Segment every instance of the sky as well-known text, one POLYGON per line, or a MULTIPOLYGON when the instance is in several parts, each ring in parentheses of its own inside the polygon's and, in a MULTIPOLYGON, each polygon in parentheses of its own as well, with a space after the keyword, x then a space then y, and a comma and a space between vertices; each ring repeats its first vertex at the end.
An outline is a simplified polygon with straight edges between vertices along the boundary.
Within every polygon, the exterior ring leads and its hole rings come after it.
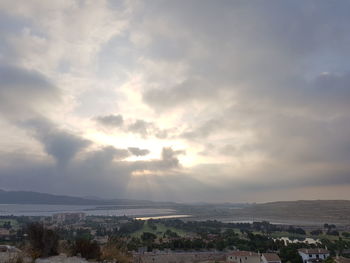
POLYGON ((350 1, 344 0, 270 0, 266 1, 226 0, 215 1, 203 0, 172 1, 168 0, 136 1, 98 0, 1 0, 0 6, 0 190, 26 190, 56 194, 185 202, 259 202, 308 199, 349 199, 350 185, 350 1))

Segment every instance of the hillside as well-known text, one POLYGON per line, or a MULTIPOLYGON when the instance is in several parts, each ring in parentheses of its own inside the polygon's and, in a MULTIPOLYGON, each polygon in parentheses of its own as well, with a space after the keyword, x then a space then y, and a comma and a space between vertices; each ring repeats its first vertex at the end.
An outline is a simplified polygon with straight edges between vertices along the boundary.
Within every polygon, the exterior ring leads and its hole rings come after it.
POLYGON ((128 205, 132 206, 139 205, 145 206, 146 205, 154 205, 156 204, 150 201, 140 200, 116 199, 111 200, 95 199, 76 197, 71 196, 57 195, 27 191, 8 191, 0 190, 0 204, 41 204, 64 205, 101 205, 99 206, 108 205, 128 205))
POLYGON ((261 219, 283 221, 309 222, 330 223, 350 223, 350 200, 302 200, 300 201, 295 201, 273 202, 260 204, 256 204, 234 211, 234 215, 252 219, 261 219))

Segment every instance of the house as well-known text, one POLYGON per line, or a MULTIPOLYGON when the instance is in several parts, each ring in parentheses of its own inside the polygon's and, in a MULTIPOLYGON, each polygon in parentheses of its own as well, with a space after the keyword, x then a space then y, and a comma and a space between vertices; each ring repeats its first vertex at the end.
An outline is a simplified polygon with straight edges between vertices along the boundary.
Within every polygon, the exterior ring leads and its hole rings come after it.
POLYGON ((232 252, 227 255, 226 260, 227 262, 244 263, 260 263, 260 256, 258 253, 247 251, 236 251, 232 252))
POLYGON ((194 252, 183 252, 161 251, 154 251, 150 252, 134 253, 133 256, 133 263, 198 263, 221 262, 225 262, 225 253, 223 252, 208 251, 202 252, 198 251, 194 252))
POLYGON ((263 253, 261 256, 261 263, 281 263, 281 259, 280 258, 277 254, 273 253, 263 253))
POLYGON ((78 212, 76 213, 61 213, 53 214, 52 217, 53 222, 60 224, 67 222, 77 222, 85 219, 85 213, 78 212))
POLYGON ((304 263, 310 263, 321 262, 327 258, 330 256, 328 255, 330 255, 328 250, 320 248, 315 248, 317 249, 299 249, 298 252, 300 256, 301 256, 304 263))
POLYGON ((5 237, 10 235, 10 231, 8 229, 4 228, 0 228, 0 237, 5 237))

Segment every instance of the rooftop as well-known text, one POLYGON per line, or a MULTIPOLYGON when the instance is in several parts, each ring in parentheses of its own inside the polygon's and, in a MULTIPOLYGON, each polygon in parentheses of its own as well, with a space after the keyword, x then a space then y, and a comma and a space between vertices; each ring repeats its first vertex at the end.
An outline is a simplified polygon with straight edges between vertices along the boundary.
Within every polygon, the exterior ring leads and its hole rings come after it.
POLYGON ((269 262, 276 262, 281 261, 280 257, 277 254, 273 253, 264 253, 261 255, 263 255, 265 259, 269 262))
POLYGON ((255 257, 259 257, 259 254, 254 252, 248 251, 233 251, 235 252, 231 252, 230 255, 234 256, 245 257, 251 256, 255 257))
POLYGON ((321 248, 312 249, 308 249, 302 248, 304 249, 298 249, 299 252, 306 254, 329 254, 329 251, 325 249, 321 248))

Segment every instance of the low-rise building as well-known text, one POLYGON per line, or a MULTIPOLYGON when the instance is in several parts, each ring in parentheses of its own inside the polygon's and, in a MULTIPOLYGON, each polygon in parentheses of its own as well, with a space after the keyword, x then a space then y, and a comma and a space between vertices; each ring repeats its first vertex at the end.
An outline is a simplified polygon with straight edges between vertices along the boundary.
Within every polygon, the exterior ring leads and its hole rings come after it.
POLYGON ((328 255, 330 255, 328 250, 320 248, 315 248, 317 249, 299 249, 298 252, 300 256, 301 256, 304 263, 310 263, 321 262, 327 258, 330 256, 328 255))
POLYGON ((10 235, 10 231, 8 229, 4 228, 0 228, 0 237, 5 237, 10 235))
POLYGON ((227 263, 228 262, 243 263, 260 263, 260 255, 257 253, 249 251, 236 251, 229 253, 226 258, 227 263))
POLYGON ((133 263, 194 263, 215 262, 225 262, 226 253, 222 252, 176 252, 156 251, 151 252, 137 253, 133 253, 133 263))
POLYGON ((261 263, 281 263, 281 260, 279 256, 275 253, 263 253, 261 256, 261 263))
POLYGON ((79 212, 75 213, 61 213, 53 214, 52 217, 53 222, 60 224, 64 223, 65 222, 77 222, 82 220, 85 219, 85 213, 79 212))

